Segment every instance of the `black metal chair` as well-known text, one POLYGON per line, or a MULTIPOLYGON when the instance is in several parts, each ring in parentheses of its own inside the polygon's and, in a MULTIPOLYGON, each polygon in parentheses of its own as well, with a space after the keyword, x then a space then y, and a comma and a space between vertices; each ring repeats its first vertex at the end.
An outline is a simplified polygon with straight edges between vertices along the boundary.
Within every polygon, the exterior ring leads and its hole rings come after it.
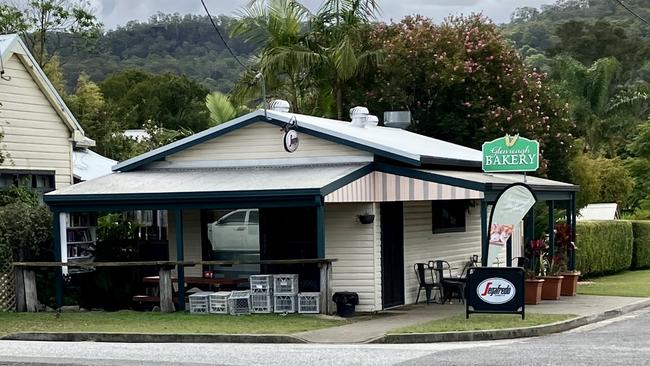
POLYGON ((527 268, 528 266, 528 258, 524 257, 513 257, 511 261, 511 265, 516 267, 520 267, 527 268))
POLYGON ((447 301, 451 302, 452 297, 455 297, 464 303, 466 279, 464 278, 454 278, 451 274, 451 267, 448 261, 440 260, 435 260, 428 263, 429 267, 432 268, 439 280, 442 286, 441 293, 442 303, 447 301))
POLYGON ((435 280, 434 274, 428 266, 424 263, 414 263, 414 271, 418 280, 419 285, 418 292, 416 299, 416 304, 418 303, 420 294, 422 289, 425 288, 426 299, 428 304, 432 301, 431 296, 433 289, 438 289, 441 293, 442 289, 440 282, 435 280), (427 279, 426 272, 428 271, 430 275, 430 279, 431 280, 427 279))

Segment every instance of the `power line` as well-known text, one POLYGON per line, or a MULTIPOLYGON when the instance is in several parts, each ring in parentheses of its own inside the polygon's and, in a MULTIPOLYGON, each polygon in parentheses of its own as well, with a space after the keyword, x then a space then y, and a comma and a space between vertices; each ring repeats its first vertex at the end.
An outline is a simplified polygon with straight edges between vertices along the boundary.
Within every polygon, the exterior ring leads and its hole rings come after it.
POLYGON ((625 4, 621 1, 623 0, 614 0, 623 7, 629 12, 642 21, 648 25, 650 25, 650 22, 649 22, 631 9, 625 4))
POLYGON ((235 60, 245 69, 247 69, 247 68, 240 60, 235 54, 226 41, 213 19, 204 1, 205 0, 201 0, 201 2, 210 21, 212 25, 216 31, 219 37, 222 41, 226 48, 235 60))

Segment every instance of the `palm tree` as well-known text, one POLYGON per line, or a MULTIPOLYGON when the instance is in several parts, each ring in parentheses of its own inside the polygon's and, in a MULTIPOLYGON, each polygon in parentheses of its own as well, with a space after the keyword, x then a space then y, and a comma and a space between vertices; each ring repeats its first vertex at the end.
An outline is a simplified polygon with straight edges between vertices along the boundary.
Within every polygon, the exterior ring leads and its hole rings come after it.
MULTIPOLYGON (((256 64, 258 69, 264 76, 270 90, 289 97, 296 111, 301 111, 308 104, 314 109, 327 110, 327 102, 333 100, 327 95, 333 92, 337 117, 342 119, 343 109, 343 91, 345 82, 356 76, 369 65, 378 62, 380 55, 379 51, 367 50, 362 39, 363 30, 374 18, 379 9, 377 0, 326 0, 316 15, 312 15, 304 6, 293 0, 254 0, 242 11, 240 22, 233 30, 233 35, 243 36, 246 41, 262 42, 264 47, 256 64)), ((247 89, 241 85, 250 81, 251 72, 243 78, 238 90, 247 89)))
POLYGON ((315 54, 305 47, 305 41, 306 27, 312 15, 305 7, 293 0, 253 0, 239 14, 239 20, 231 32, 231 36, 242 36, 245 42, 253 42, 263 44, 263 48, 259 56, 254 60, 255 70, 248 70, 235 88, 234 95, 239 98, 251 96, 251 81, 258 72, 262 73, 268 90, 290 100, 294 110, 300 111, 305 103, 304 99, 311 85, 307 76, 313 66, 321 62, 319 55, 315 54))
POLYGON ((364 47, 362 36, 365 27, 371 23, 379 11, 378 0, 326 0, 312 20, 310 27, 311 31, 310 37, 314 45, 314 52, 320 55, 324 63, 323 67, 325 75, 333 89, 335 95, 337 118, 341 119, 343 115, 343 91, 345 83, 365 70, 368 66, 378 63, 381 58, 381 52, 364 47))
POLYGON ((232 100, 231 97, 217 91, 207 94, 205 103, 210 113, 210 121, 211 126, 219 125, 245 113, 249 112, 249 109, 232 100))

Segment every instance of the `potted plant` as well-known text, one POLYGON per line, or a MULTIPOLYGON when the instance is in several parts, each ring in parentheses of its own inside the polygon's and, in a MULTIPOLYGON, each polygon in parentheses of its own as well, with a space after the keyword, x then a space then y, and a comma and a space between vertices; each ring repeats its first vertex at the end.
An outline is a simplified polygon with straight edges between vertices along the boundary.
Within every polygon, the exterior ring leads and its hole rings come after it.
POLYGON ((544 279, 538 278, 532 270, 526 270, 525 288, 524 292, 525 296, 525 305, 535 305, 540 303, 542 294, 542 290, 544 279))
POLYGON ((375 214, 365 213, 361 215, 358 215, 359 222, 362 224, 370 224, 374 222, 375 214))
POLYGON ((554 257, 550 261, 548 260, 545 261, 546 267, 544 270, 543 275, 539 277, 545 280, 542 287, 542 294, 541 296, 543 300, 559 300, 561 295, 561 291, 562 281, 564 277, 560 273, 560 268, 556 262, 554 257))
POLYGON ((564 223, 561 223, 556 225, 555 229, 556 257, 564 266, 559 274, 563 276, 561 288, 561 296, 575 296, 576 294, 578 279, 581 273, 579 271, 566 269, 566 264, 568 261, 569 253, 577 249, 572 239, 572 235, 570 226, 564 223))
POLYGON ((527 267, 530 267, 526 270, 525 289, 525 305, 535 305, 540 303, 542 296, 542 289, 544 280, 537 276, 541 257, 545 249, 545 243, 541 240, 532 240, 526 248, 528 253, 529 263, 527 267))

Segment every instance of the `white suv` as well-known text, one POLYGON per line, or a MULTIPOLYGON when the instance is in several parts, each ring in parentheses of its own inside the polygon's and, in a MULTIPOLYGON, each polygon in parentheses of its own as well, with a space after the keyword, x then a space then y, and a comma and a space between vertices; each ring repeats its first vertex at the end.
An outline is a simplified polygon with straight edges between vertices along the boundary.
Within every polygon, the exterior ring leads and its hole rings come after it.
POLYGON ((207 235, 212 247, 212 251, 259 252, 260 248, 259 239, 259 213, 258 209, 237 209, 225 215, 216 221, 207 224, 207 235))

